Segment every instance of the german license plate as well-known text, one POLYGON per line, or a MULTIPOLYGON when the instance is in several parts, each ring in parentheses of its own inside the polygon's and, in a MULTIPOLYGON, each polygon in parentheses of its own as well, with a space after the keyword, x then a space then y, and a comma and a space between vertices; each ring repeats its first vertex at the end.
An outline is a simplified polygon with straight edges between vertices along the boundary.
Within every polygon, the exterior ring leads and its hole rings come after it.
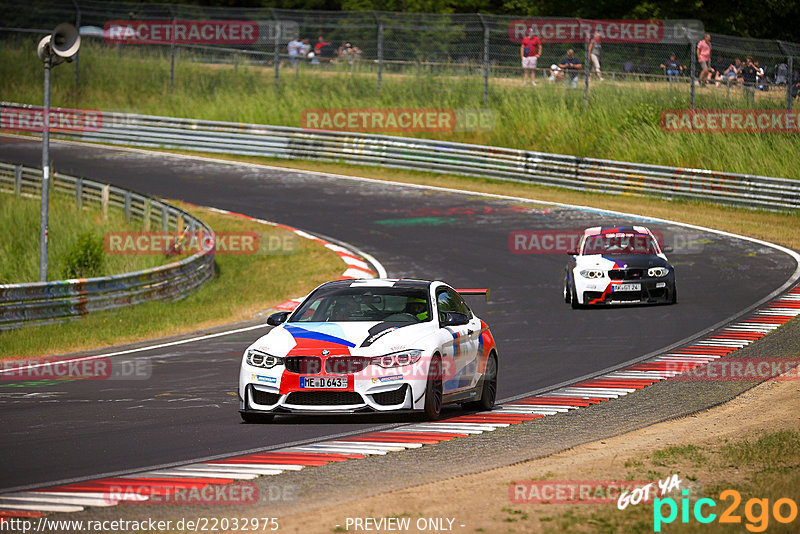
POLYGON ((624 284, 612 285, 612 292, 622 292, 641 291, 641 283, 622 283, 624 284))
POLYGON ((300 387, 308 389, 346 389, 348 386, 348 377, 300 377, 300 387))

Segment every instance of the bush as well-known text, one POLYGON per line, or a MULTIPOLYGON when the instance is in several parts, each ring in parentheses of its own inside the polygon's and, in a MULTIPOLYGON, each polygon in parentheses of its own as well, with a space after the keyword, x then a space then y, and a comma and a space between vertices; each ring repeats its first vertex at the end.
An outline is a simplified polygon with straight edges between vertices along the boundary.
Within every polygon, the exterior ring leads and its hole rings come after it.
POLYGON ((102 275, 105 257, 104 253, 103 240, 95 235, 91 232, 80 233, 70 248, 66 256, 65 278, 85 278, 98 276, 102 275))

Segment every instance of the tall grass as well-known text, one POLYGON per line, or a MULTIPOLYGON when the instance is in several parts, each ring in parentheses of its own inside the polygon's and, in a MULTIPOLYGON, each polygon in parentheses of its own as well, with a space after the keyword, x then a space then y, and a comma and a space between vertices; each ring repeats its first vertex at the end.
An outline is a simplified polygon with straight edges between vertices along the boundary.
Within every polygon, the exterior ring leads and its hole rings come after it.
MULTIPOLYGON (((301 111, 311 108, 358 108, 405 107, 478 108, 482 106, 482 82, 479 76, 437 75, 423 69, 385 74, 381 91, 376 91, 376 78, 371 69, 349 67, 282 69, 278 91, 273 90, 273 68, 240 61, 237 69, 230 65, 211 65, 190 61, 191 54, 185 51, 176 65, 174 90, 169 89, 169 59, 163 49, 142 47, 120 48, 86 41, 80 55, 81 87, 75 91, 73 66, 65 65, 53 70, 53 105, 228 121, 300 126, 301 111)), ((496 113, 497 123, 491 131, 425 134, 429 137, 582 156, 796 178, 798 174, 797 154, 800 144, 797 134, 754 134, 666 133, 658 126, 661 110, 688 108, 689 86, 635 81, 593 83, 588 102, 584 102, 582 86, 573 91, 560 84, 546 84, 540 77, 538 87, 520 87, 518 79, 492 78, 488 107, 496 113)), ((41 104, 41 67, 33 54, 35 41, 9 40, 0 50, 0 98, 20 102, 41 104)), ((747 107, 738 89, 713 87, 696 91, 698 109, 747 107)), ((778 93, 757 94, 756 107, 780 108, 786 104, 778 93)))
MULTIPOLYGON (((80 258, 87 248, 87 241, 102 251, 104 234, 108 232, 141 231, 141 225, 126 223, 123 212, 111 208, 105 221, 99 207, 86 207, 79 211, 72 196, 56 193, 50 195, 48 255, 48 276, 50 280, 118 274, 153 267, 176 259, 162 255, 119 255, 101 254, 97 270, 75 270, 76 263, 81 264, 80 258)), ((0 227, 3 231, 0 237, 0 284, 32 282, 39 280, 39 257, 40 199, 17 197, 11 194, 0 193, 0 227)))

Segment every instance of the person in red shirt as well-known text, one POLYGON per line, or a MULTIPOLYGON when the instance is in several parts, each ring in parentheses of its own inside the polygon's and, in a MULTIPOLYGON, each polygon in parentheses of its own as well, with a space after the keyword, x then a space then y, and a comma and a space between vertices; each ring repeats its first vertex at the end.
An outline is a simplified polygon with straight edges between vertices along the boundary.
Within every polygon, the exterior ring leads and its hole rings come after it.
POLYGON ((542 52, 542 43, 538 36, 534 35, 532 27, 528 32, 528 36, 522 39, 520 52, 523 70, 523 86, 527 83, 526 74, 528 74, 532 85, 536 86, 535 77, 535 70, 537 66, 537 61, 542 52))
POLYGON ((699 84, 702 88, 707 81, 711 79, 710 63, 711 59, 711 38, 710 34, 706 34, 703 40, 699 41, 696 48, 697 59, 701 70, 699 77, 699 84))

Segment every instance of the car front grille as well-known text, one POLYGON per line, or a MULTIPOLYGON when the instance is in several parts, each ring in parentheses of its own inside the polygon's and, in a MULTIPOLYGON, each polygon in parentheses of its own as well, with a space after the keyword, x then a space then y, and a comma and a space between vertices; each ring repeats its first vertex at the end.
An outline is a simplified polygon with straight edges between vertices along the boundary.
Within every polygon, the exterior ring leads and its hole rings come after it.
POLYGON ((403 384, 401 387, 395 390, 372 394, 373 399, 377 404, 384 405, 396 405, 404 402, 406 395, 407 384, 403 384))
POLYGON ((322 361, 320 357, 314 356, 291 356, 285 358, 285 364, 287 371, 299 374, 320 374, 322 367, 322 361))
POLYGON ((298 405, 314 405, 319 406, 352 405, 363 404, 363 399, 359 393, 348 391, 302 391, 290 393, 286 401, 287 404, 298 405))
POLYGON ((638 280, 642 278, 644 271, 641 269, 631 269, 619 270, 615 269, 607 271, 610 279, 615 280, 638 280))
POLYGON ((280 397, 280 394, 276 393, 262 391, 251 387, 251 395, 252 399, 255 404, 264 405, 273 405, 277 403, 280 397))
POLYGON ((342 356, 338 357, 328 357, 325 362, 325 371, 329 374, 351 374, 359 372, 366 368, 371 362, 372 358, 368 357, 354 356, 342 356))

